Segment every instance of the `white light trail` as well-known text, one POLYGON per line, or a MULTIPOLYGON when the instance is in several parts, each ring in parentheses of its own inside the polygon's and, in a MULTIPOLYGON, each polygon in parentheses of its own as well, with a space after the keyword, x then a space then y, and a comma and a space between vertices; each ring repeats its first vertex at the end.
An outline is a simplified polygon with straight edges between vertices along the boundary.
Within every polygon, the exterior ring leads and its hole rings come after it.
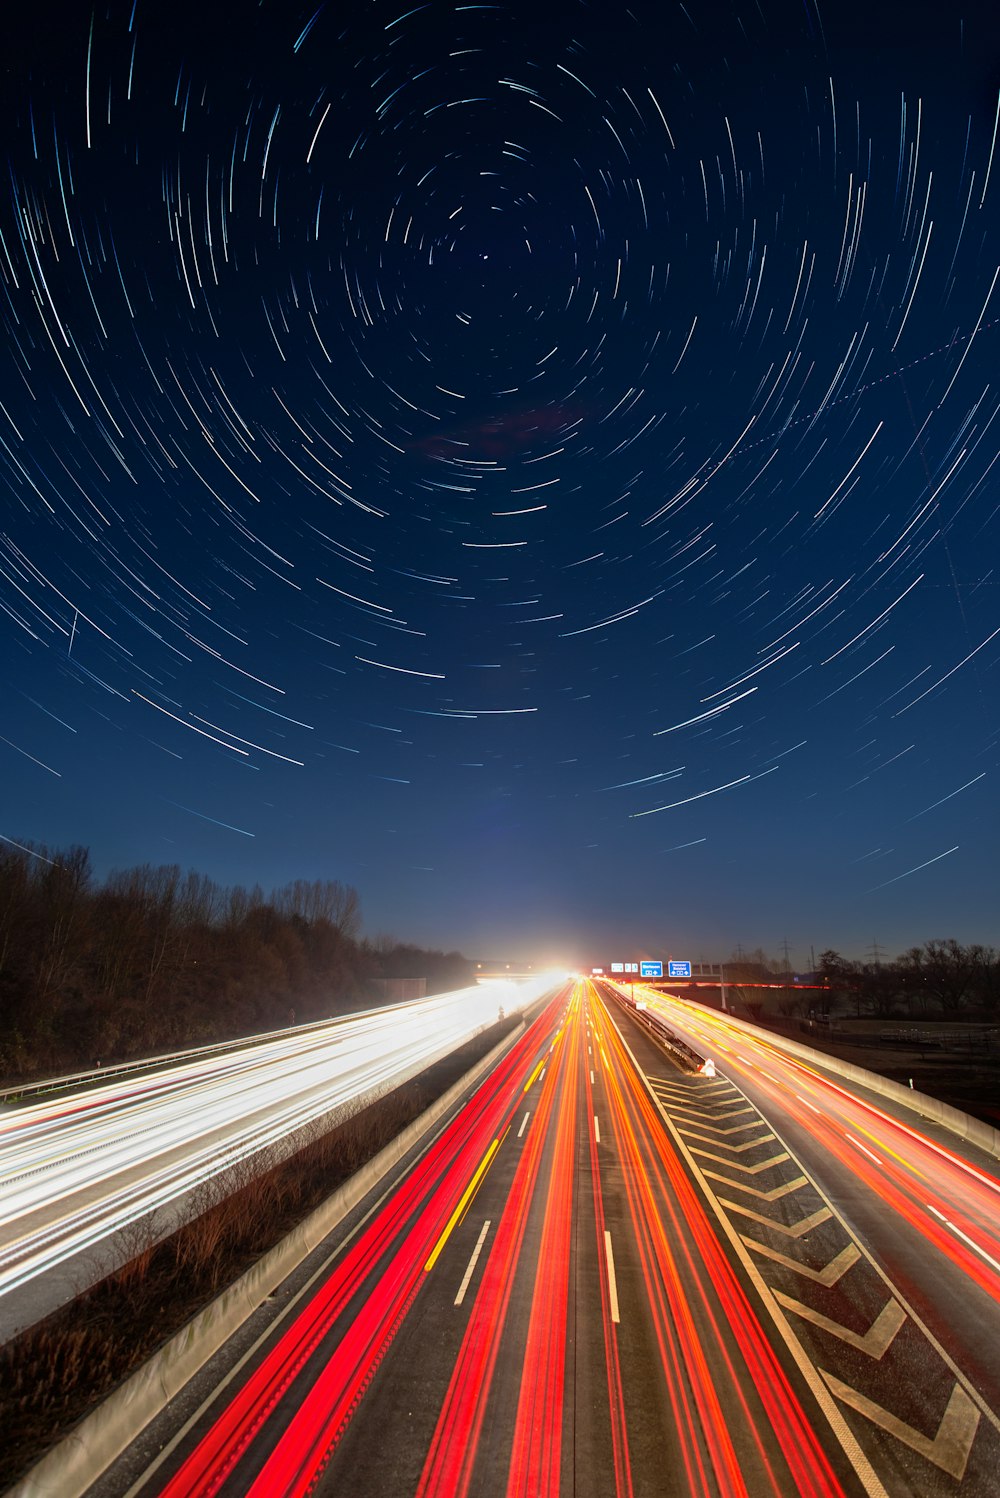
POLYGON ((546 974, 520 982, 496 982, 274 1034, 221 1054, 190 1053, 173 1066, 126 1076, 82 1093, 54 1097, 0 1113, 0 1297, 106 1239, 132 1221, 177 1204, 191 1189, 271 1147, 288 1152, 302 1128, 322 1118, 330 1121, 404 1083, 496 1021, 499 1010, 518 1013, 554 987, 558 975, 546 974))

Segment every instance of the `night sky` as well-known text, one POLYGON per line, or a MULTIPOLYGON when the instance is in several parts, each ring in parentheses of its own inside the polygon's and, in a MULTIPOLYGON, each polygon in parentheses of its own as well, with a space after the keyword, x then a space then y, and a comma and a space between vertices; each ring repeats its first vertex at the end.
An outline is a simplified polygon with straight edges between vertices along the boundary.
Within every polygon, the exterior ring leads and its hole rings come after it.
POLYGON ((455 4, 109 1, 96 7, 38 2, 5 17, 2 84, 0 471, 0 834, 19 843, 89 846, 98 873, 143 862, 194 868, 230 885, 335 877, 359 888, 366 930, 482 955, 724 958, 740 943, 808 961, 810 946, 892 953, 934 936, 997 942, 1000 457, 1000 34, 993 3, 896 5, 780 0, 455 4))

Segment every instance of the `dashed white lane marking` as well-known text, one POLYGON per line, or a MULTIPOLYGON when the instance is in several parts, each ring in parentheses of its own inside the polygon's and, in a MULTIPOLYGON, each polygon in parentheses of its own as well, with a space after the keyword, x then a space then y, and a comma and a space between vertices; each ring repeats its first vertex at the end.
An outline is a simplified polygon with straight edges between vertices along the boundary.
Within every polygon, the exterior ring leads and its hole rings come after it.
POLYGON ((614 1323, 620 1323, 620 1317, 616 1278, 612 1245, 611 1234, 609 1230, 605 1229, 604 1234, 611 1316, 614 1323))
POLYGON ((528 1122, 531 1113, 527 1111, 526 1112, 522 1121, 516 1137, 521 1138, 528 1122))
POLYGON ((486 1236, 491 1225, 490 1220, 485 1220, 475 1247, 472 1254, 454 1302, 456 1306, 461 1305, 482 1249, 486 1236))
POLYGON ((594 1118, 594 1125, 595 1139, 598 1144, 600 1143, 600 1130, 598 1116, 595 1113, 594 1118))
POLYGON ((948 1219, 936 1208, 927 1203, 929 1210, 957 1236, 979 1255, 995 1270, 1000 1271, 1000 1263, 990 1255, 971 1238, 948 1219))

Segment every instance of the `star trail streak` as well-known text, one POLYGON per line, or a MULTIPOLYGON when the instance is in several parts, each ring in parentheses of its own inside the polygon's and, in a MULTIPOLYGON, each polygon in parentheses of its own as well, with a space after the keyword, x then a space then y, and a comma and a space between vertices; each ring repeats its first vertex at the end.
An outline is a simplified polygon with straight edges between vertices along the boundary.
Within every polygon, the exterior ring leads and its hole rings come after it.
POLYGON ((931 0, 873 15, 854 0, 614 7, 607 0, 330 7, 115 1, 67 16, 40 4, 9 21, 2 113, 8 167, 0 193, 0 639, 5 707, 0 749, 5 839, 91 847, 96 867, 181 861, 226 882, 340 876, 359 886, 369 921, 427 942, 485 951, 549 942, 661 940, 717 953, 785 931, 822 946, 992 937, 1000 596, 992 558, 998 541, 1000 199, 995 15, 983 0, 955 15, 931 0), (872 845, 889 850, 873 889, 855 867, 872 845), (679 859, 662 866, 663 818, 679 859))

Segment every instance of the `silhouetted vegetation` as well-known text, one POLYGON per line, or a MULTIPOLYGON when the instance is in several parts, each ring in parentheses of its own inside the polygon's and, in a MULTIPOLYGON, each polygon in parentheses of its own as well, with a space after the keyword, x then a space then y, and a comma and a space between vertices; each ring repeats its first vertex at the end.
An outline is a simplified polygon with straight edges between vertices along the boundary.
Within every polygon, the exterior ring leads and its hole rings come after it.
POLYGON ((183 873, 177 865, 116 870, 101 883, 94 877, 87 849, 76 847, 62 852, 28 844, 0 843, 0 1077, 19 1080, 245 1035, 322 1018, 379 1002, 373 978, 426 976, 428 994, 472 982, 472 964, 459 954, 427 951, 380 937, 368 942, 362 938, 358 891, 338 881, 295 881, 267 894, 260 888, 224 887, 196 872, 183 873))
POLYGON ((730 1004, 756 1020, 773 1005, 785 1017, 801 1014, 826 1017, 836 1015, 890 1019, 995 1021, 1000 1010, 1000 951, 981 944, 961 945, 956 939, 934 939, 912 947, 892 961, 855 961, 830 948, 820 954, 817 969, 807 980, 822 987, 799 993, 790 985, 778 999, 766 1001, 761 997, 761 985, 772 987, 794 983, 790 969, 759 949, 745 955, 742 951, 726 960, 724 972, 730 1004))
POLYGON ((844 1011, 881 1018, 902 1017, 918 1019, 994 1019, 1000 1006, 1000 954, 994 948, 977 944, 963 946, 954 939, 937 939, 909 949, 891 963, 854 962, 829 949, 820 955, 817 978, 829 989, 821 998, 823 1012, 844 1011))

